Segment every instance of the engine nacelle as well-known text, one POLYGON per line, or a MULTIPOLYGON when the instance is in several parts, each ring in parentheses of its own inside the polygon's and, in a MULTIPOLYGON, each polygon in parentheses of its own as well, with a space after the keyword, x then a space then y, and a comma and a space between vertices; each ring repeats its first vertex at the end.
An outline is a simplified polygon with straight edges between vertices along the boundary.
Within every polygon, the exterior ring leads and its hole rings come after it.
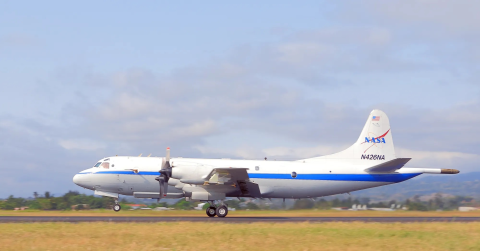
POLYGON ((202 184, 215 167, 200 164, 196 163, 175 161, 174 165, 172 168, 172 172, 171 177, 180 181, 180 182, 192 184, 202 184))

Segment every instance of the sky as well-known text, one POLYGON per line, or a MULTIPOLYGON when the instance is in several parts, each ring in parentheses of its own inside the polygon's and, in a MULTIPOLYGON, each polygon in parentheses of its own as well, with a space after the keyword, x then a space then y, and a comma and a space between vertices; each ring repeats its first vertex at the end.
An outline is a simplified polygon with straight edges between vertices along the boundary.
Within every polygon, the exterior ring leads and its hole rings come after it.
POLYGON ((243 1, 234 3, 222 1, 141 1, 36 1, 24 2, 7 0, 0 3, 0 198, 11 195, 28 197, 37 192, 51 191, 55 196, 73 190, 92 194, 74 185, 71 178, 80 171, 89 168, 101 158, 117 155, 142 155, 163 156, 166 147, 171 147, 172 156, 185 157, 293 160, 329 154, 343 149, 355 142, 371 110, 380 108, 389 115, 397 157, 412 157, 409 166, 431 168, 455 168, 464 173, 480 171, 480 81, 480 16, 477 12, 480 2, 431 0, 413 1, 243 1))

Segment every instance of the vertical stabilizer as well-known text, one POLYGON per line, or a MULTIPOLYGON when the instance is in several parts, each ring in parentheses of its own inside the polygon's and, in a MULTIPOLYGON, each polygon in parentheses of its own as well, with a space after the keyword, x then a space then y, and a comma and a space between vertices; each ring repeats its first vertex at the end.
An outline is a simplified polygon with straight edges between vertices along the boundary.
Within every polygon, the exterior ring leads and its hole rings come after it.
POLYGON ((370 161, 372 160, 383 161, 388 161, 396 158, 393 144, 392 133, 387 115, 382 111, 377 109, 372 111, 368 117, 364 127, 357 141, 349 148, 341 152, 334 154, 311 159, 308 160, 321 159, 350 159, 370 161))
POLYGON ((396 158, 395 155, 392 133, 388 117, 382 110, 373 110, 370 114, 362 131, 356 143, 353 145, 354 149, 354 157, 362 159, 387 160, 391 160, 396 158))

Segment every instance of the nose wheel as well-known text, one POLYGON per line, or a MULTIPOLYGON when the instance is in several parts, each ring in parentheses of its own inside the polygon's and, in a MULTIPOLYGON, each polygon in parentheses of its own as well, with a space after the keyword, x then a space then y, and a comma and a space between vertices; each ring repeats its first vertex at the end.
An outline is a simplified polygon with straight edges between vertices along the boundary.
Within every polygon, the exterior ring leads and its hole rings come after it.
POLYGON ((113 209, 115 212, 119 212, 121 210, 121 206, 119 204, 115 204, 113 208, 113 209))
POLYGON ((115 206, 114 204, 113 209, 115 212, 119 212, 121 210, 121 206, 118 204, 118 200, 119 199, 115 198, 115 206))

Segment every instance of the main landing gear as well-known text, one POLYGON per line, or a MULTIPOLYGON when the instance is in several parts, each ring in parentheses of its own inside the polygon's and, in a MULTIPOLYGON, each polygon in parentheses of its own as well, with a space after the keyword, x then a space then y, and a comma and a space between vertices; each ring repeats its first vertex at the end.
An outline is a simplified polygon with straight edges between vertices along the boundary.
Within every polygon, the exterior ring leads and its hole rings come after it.
POLYGON ((216 214, 216 208, 212 206, 211 206, 207 208, 206 211, 207 216, 212 217, 214 217, 216 214))
POLYGON ((228 209, 227 205, 223 204, 217 208, 213 202, 210 202, 210 206, 206 209, 206 212, 207 216, 212 217, 216 216, 215 215, 222 218, 228 215, 228 209))
POLYGON ((121 210, 121 206, 118 204, 118 200, 115 200, 115 206, 114 204, 113 209, 115 212, 119 212, 121 210))

